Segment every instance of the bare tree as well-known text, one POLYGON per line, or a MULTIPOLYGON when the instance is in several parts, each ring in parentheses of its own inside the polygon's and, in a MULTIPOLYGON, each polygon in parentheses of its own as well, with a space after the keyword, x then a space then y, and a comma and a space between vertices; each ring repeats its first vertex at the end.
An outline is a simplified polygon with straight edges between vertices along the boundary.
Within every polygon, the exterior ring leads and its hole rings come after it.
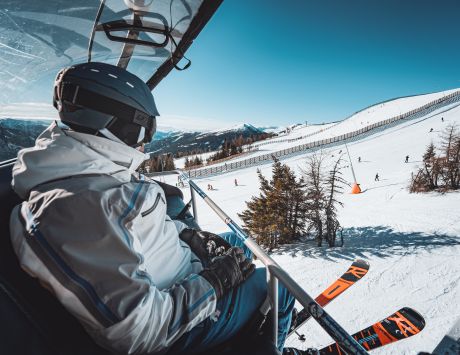
POLYGON ((316 234, 315 238, 318 246, 322 246, 324 234, 323 230, 325 222, 324 211, 326 200, 324 189, 322 167, 324 157, 321 152, 320 154, 314 154, 307 159, 306 165, 306 169, 302 169, 303 177, 305 181, 306 193, 306 201, 307 209, 306 216, 309 225, 308 230, 310 231, 314 230, 316 234))
MULTIPOLYGON (((327 194, 327 198, 325 206, 326 228, 326 240, 328 243, 329 247, 334 247, 336 244, 337 232, 341 229, 337 214, 337 206, 343 207, 343 203, 336 198, 343 193, 343 186, 345 182, 342 176, 341 167, 342 158, 340 157, 334 164, 330 171, 325 183, 327 194)), ((340 246, 344 245, 342 236, 340 246)))
POLYGON ((441 147, 444 157, 442 172, 442 176, 445 184, 447 188, 454 189, 458 189, 460 182, 460 136, 458 128, 455 124, 451 124, 446 128, 441 137, 442 140, 441 147))

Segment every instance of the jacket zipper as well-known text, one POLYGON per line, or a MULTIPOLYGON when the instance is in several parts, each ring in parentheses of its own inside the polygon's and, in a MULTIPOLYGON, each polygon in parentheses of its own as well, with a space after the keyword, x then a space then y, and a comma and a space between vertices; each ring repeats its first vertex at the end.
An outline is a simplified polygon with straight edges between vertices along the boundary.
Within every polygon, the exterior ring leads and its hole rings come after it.
POLYGON ((157 206, 161 197, 162 200, 164 204, 165 202, 163 198, 162 199, 161 193, 157 193, 157 195, 153 205, 147 210, 141 213, 141 216, 144 217, 153 212, 157 206))

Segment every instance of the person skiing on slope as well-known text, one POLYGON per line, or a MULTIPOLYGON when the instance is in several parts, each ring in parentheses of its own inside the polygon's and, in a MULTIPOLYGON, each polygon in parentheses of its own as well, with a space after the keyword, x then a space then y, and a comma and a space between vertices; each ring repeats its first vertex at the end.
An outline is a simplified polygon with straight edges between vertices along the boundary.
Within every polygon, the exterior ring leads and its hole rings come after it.
POLYGON ((375 179, 373 180, 378 181, 379 181, 379 174, 377 173, 376 172, 375 179))
MULTIPOLYGON (((264 268, 254 270, 249 250, 236 247, 244 245, 233 233, 226 233, 223 237, 189 228, 182 222, 172 220, 167 214, 166 196, 163 187, 134 171, 147 158, 141 151, 144 143, 150 142, 156 130, 157 109, 149 88, 141 79, 121 68, 107 64, 93 62, 76 65, 60 71, 56 78, 53 101, 61 119, 70 129, 63 129, 55 121, 37 138, 35 146, 21 150, 13 170, 12 187, 25 202, 15 207, 10 219, 12 244, 22 267, 53 292, 66 309, 77 318, 97 343, 113 352, 126 354, 145 353, 193 354, 223 343, 237 334, 256 313, 266 297, 266 277, 264 268)), ((279 286, 279 336, 278 349, 282 349, 290 323, 294 300, 284 287, 279 286)))
POLYGON ((409 161, 409 155, 406 155, 405 159, 405 163, 408 163, 409 161))
POLYGON ((238 186, 238 182, 236 178, 235 177, 234 182, 235 186, 238 186))

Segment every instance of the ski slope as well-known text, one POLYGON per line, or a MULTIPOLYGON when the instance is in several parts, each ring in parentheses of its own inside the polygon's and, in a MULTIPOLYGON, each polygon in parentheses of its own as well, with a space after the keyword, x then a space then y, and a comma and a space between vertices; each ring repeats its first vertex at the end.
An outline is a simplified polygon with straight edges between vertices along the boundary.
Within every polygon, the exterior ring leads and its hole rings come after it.
MULTIPOLYGON (((399 98, 376 104, 368 107, 355 113, 346 119, 337 122, 319 125, 301 126, 294 125, 293 129, 287 134, 259 142, 254 143, 252 147, 257 147, 258 149, 243 155, 237 155, 220 163, 212 164, 215 166, 241 161, 251 157, 255 157, 290 148, 303 144, 339 136, 345 133, 356 131, 372 124, 391 118, 418 108, 435 100, 446 96, 459 90, 453 89, 451 90, 428 94, 399 98)), ((184 159, 177 159, 175 165, 179 168, 183 168, 184 164, 184 159)), ((211 153, 205 153, 201 158, 207 158, 211 153)), ((445 111, 442 107, 438 112, 445 111)))
MULTIPOLYGON (((345 247, 321 250, 312 245, 300 244, 285 246, 273 254, 275 259, 313 298, 345 271, 353 259, 362 258, 370 262, 371 267, 366 277, 329 305, 326 310, 343 326, 352 333, 392 313, 403 306, 412 307, 423 315, 427 324, 421 334, 372 352, 376 354, 416 354, 420 351, 432 351, 460 316, 460 192, 445 193, 409 194, 407 188, 411 174, 420 165, 423 152, 429 143, 438 141, 439 133, 450 123, 455 122, 460 125, 460 105, 452 105, 421 118, 382 131, 348 145, 356 176, 365 193, 358 195, 350 195, 347 187, 341 198, 345 205, 339 212, 339 218, 344 229, 345 247), (380 181, 373 181, 376 173, 380 174, 380 181), (409 155, 409 163, 404 163, 405 155, 409 155)), ((236 214, 245 209, 245 202, 258 193, 259 185, 255 167, 195 181, 198 185, 236 221, 242 223, 236 214), (214 191, 207 191, 207 184, 213 184, 214 191), (239 186, 234 186, 234 178, 238 180, 239 186)), ((308 347, 321 347, 330 343, 330 338, 313 320, 300 329, 308 340, 302 344, 295 336, 288 339, 287 345, 304 349, 308 347)), ((202 200, 198 198, 199 223, 204 230, 221 232, 229 230, 202 200)), ((356 126, 357 122, 373 122, 379 108, 361 111, 359 120, 354 116, 334 127, 341 135, 356 126)), ((282 160, 300 174, 308 154, 282 160)), ((345 151, 342 145, 321 151, 330 162, 337 158, 340 150, 345 151)), ((398 110, 407 110, 420 96, 406 98, 407 108, 400 100, 398 110)), ((271 165, 259 166, 266 177, 271 175, 271 165)), ((350 169, 344 169, 344 178, 351 183, 353 179, 350 169)), ((168 177, 167 181, 174 183, 177 177, 168 177)), ((189 189, 184 189, 185 196, 189 199, 189 189)))

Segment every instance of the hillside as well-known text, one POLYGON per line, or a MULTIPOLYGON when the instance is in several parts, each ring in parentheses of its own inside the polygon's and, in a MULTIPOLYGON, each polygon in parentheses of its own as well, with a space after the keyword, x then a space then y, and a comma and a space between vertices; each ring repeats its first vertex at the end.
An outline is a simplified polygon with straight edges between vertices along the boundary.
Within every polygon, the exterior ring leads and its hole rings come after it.
POLYGON ((25 120, 4 118, 0 120, 0 161, 15 158, 19 150, 23 148, 33 146, 36 138, 51 122, 47 120, 25 120))
POLYGON ((229 141, 239 137, 240 135, 244 138, 248 138, 252 136, 256 136, 264 133, 265 132, 249 124, 242 124, 230 128, 205 132, 187 132, 179 131, 171 132, 168 134, 155 134, 154 139, 151 143, 147 144, 145 148, 146 152, 157 154, 166 153, 189 152, 193 150, 208 151, 213 151, 218 149, 223 143, 226 138, 229 141))
MULTIPOLYGON (((357 178, 365 193, 358 195, 350 195, 348 190, 341 198, 345 207, 339 211, 339 218, 344 229, 345 243, 344 248, 320 249, 308 244, 297 244, 284 247, 274 253, 274 257, 313 297, 345 270, 353 258, 364 258, 370 262, 371 267, 367 277, 326 308, 351 333, 375 321, 404 306, 412 307, 421 313, 427 321, 427 326, 420 335, 373 352, 375 354, 416 354, 420 351, 432 351, 460 315, 460 264, 457 259, 460 252, 460 215, 458 211, 460 192, 419 194, 410 194, 407 189, 411 174, 421 162, 421 157, 428 143, 438 141, 439 134, 448 124, 455 123, 460 124, 460 106, 452 105, 444 109, 379 132, 348 145, 357 178), (380 174, 380 181, 373 181, 376 173, 380 174), (405 155, 409 155, 409 163, 404 163, 405 155), (361 163, 356 162, 361 156, 361 163)), ((196 180, 199 186, 237 222, 241 222, 236 214, 245 208, 245 202, 258 193, 258 183, 255 167, 240 170, 208 178, 196 180), (207 184, 213 184, 214 191, 206 191, 207 184), (236 177, 240 183, 236 188, 233 183, 236 177)), ((303 344, 293 336, 287 343, 302 348, 329 344, 330 339, 314 321, 310 321, 302 330, 308 340, 303 344)), ((205 230, 220 232, 229 230, 200 198, 198 204, 200 226, 205 230)), ((308 154, 283 160, 299 173, 308 154)), ((331 161, 337 158, 340 150, 344 151, 343 145, 322 150, 331 161)), ((336 133, 343 133, 356 123, 349 121, 337 125, 336 133)), ((360 112, 360 120, 376 119, 374 110, 360 112)), ((407 107, 401 101, 397 102, 398 109, 409 110, 414 100, 407 100, 407 107)), ((353 180, 350 169, 344 169, 344 177, 350 184, 353 180)), ((265 176, 271 176, 270 165, 259 166, 265 176)), ((186 201, 190 197, 188 189, 184 189, 186 201)), ((263 149, 270 150, 272 145, 266 145, 263 149)), ((279 149, 279 144, 274 144, 272 149, 279 149)))

